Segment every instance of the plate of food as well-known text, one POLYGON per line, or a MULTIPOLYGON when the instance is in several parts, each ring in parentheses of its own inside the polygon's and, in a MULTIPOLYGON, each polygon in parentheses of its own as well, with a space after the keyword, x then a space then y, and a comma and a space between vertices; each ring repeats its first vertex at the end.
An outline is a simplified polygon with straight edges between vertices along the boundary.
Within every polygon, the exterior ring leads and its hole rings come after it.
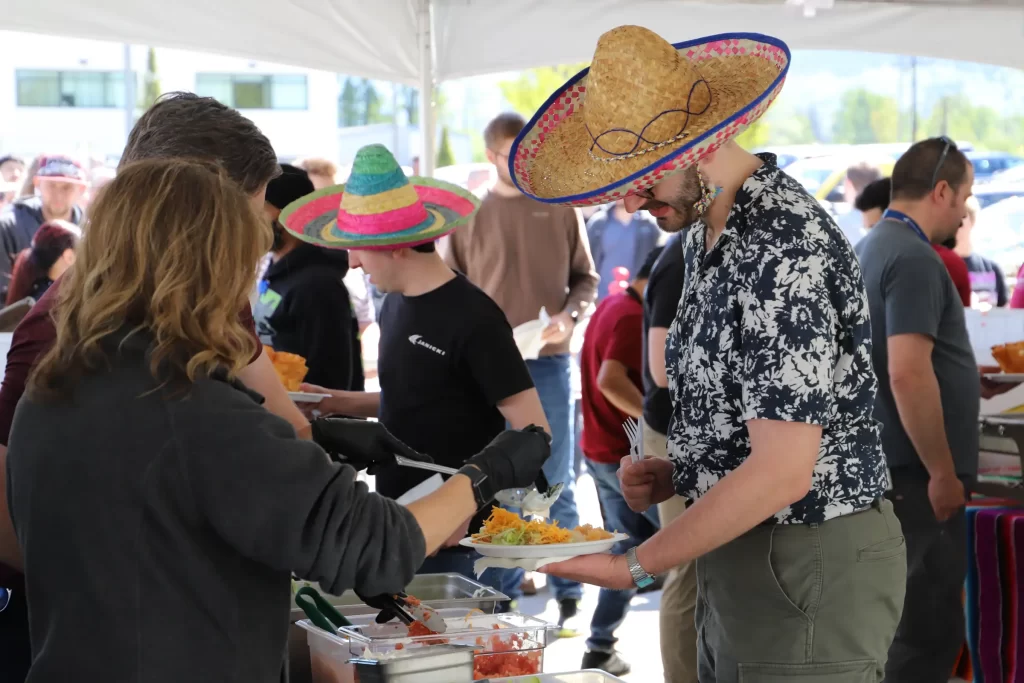
POLYGON ((264 346, 266 352, 283 385, 289 393, 299 393, 300 387, 308 372, 308 368, 304 357, 292 353, 277 351, 270 347, 264 346))
POLYGON ((1019 384, 1024 383, 1024 373, 985 373, 984 378, 996 383, 1011 384, 1019 384))
POLYGON ((526 520, 516 514, 500 508, 495 508, 478 532, 460 542, 462 546, 471 548, 486 557, 521 559, 535 558, 566 557, 607 552, 618 542, 629 538, 627 534, 614 533, 587 525, 582 525, 570 530, 540 519, 526 520))
POLYGON ((994 381, 1019 382, 1024 378, 1024 341, 991 346, 991 354, 998 364, 1002 372, 993 374, 986 374, 985 377, 994 381), (1012 377, 1018 379, 1006 379, 1012 377))
POLYGON ((291 399, 296 403, 319 404, 323 399, 331 397, 329 394, 315 393, 310 393, 298 391, 289 391, 288 394, 291 399))

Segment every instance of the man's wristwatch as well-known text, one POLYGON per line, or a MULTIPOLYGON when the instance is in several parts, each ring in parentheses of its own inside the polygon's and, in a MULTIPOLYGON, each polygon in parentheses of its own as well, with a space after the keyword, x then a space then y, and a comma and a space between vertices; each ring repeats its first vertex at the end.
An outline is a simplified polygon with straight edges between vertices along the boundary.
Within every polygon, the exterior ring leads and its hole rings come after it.
POLYGON ((636 546, 628 550, 625 555, 628 567, 634 583, 639 588, 646 588, 655 582, 655 577, 647 572, 640 564, 636 556, 636 546))
POLYGON ((491 487, 488 481, 488 477, 483 471, 472 465, 466 465, 459 469, 458 473, 463 475, 469 478, 472 486, 475 499, 478 509, 481 509, 488 505, 493 499, 493 492, 490 491, 491 487))

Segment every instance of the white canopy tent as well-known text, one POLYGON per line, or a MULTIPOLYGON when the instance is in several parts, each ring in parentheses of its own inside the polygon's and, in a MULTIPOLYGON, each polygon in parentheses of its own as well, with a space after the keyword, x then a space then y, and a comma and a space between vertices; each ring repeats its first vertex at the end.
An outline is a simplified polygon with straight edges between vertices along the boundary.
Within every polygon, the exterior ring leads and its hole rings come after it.
MULTIPOLYGON (((417 85, 428 104, 434 83, 445 79, 588 60, 599 35, 617 24, 643 24, 675 42, 714 33, 750 31, 779 36, 795 49, 848 49, 968 60, 1015 67, 1024 67, 1024 0, 749 0, 743 3, 721 0, 700 3, 677 0, 178 0, 107 0, 103 3, 80 3, 69 0, 34 0, 15 7, 4 12, 6 29, 210 51, 417 85)), ((430 172, 434 156, 432 135, 423 135, 425 171, 430 172)), ((424 106, 426 130, 431 130, 431 107, 424 106)))

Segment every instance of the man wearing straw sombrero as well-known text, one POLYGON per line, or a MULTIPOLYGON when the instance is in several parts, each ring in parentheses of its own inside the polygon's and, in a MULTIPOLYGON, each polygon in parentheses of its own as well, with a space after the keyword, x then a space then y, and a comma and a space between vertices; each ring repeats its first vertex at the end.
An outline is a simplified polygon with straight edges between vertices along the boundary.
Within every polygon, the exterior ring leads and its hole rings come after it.
MULTIPOLYGON (((457 469, 506 428, 506 420, 514 430, 537 424, 550 432, 539 397, 504 313, 484 292, 447 267, 435 249, 435 241, 466 223, 480 204, 474 195, 454 185, 426 177, 407 178, 389 151, 381 145, 371 145, 358 150, 347 184, 323 188, 286 206, 278 221, 299 239, 331 249, 348 249, 350 267, 364 269, 377 289, 387 294, 380 312, 379 392, 350 392, 304 384, 303 390, 331 394, 315 407, 321 412, 376 418, 401 441, 437 462, 457 469)), ((475 552, 457 545, 470 526, 475 530, 490 513, 489 507, 455 534, 445 548, 419 568, 421 573, 459 573, 474 579, 475 552)), ((378 464, 376 475, 377 492, 396 499, 431 476, 428 472, 378 464)), ((504 582, 503 569, 488 569, 483 580, 498 589, 504 582)))
MULTIPOLYGON (((665 351, 673 406, 668 438, 669 461, 651 457, 619 468, 623 494, 635 511, 679 493, 695 502, 647 542, 621 556, 589 555, 541 568, 547 573, 614 588, 649 585, 655 576, 687 562, 697 561, 698 666, 700 683, 864 682, 882 680, 888 649, 900 618, 905 588, 906 556, 900 525, 884 495, 887 482, 877 423, 871 418, 877 384, 872 371, 868 310, 861 273, 849 243, 819 204, 799 184, 778 169, 773 155, 751 156, 733 138, 764 112, 783 85, 791 55, 785 43, 759 34, 720 35, 671 45, 647 29, 626 25, 600 38, 592 65, 555 92, 516 141, 509 166, 520 189, 541 201, 580 206, 623 198, 629 210, 647 209, 666 231, 689 230, 684 243, 687 279, 665 351)), ((694 646, 662 633, 662 648, 694 646)))

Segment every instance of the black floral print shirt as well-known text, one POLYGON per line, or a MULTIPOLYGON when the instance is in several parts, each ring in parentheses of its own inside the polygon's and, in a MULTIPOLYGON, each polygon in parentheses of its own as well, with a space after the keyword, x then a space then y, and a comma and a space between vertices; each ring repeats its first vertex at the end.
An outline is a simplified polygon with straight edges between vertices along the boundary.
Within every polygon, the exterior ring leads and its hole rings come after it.
POLYGON ((724 230, 710 251, 704 252, 706 226, 699 221, 690 230, 685 243, 687 279, 679 309, 669 333, 666 356, 673 407, 667 451, 675 465, 674 481, 677 493, 696 500, 749 456, 750 442, 746 422, 757 419, 816 424, 824 429, 811 489, 805 498, 779 512, 769 523, 817 523, 865 508, 885 493, 887 476, 880 440, 880 426, 872 417, 877 384, 871 363, 871 336, 867 301, 861 272, 851 245, 823 208, 802 186, 777 168, 774 155, 764 154, 762 166, 739 189, 724 230))

